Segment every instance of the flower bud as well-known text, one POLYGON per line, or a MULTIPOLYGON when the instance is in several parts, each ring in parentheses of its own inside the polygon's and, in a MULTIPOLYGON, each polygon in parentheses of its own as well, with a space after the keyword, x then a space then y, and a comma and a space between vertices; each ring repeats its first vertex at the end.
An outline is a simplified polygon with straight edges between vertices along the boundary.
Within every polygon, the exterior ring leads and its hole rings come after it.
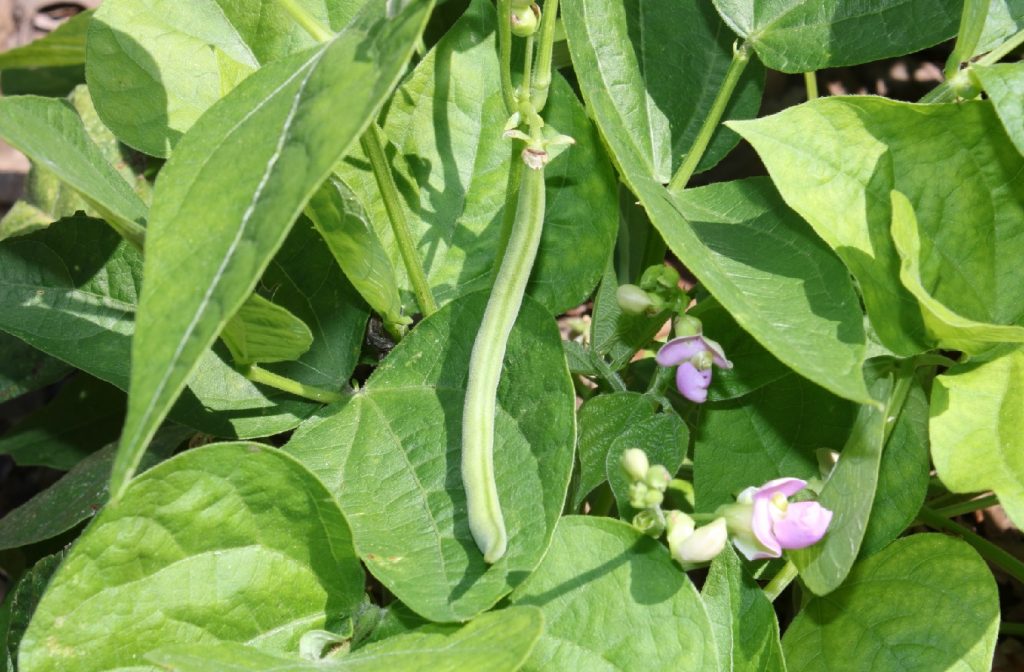
POLYGON ((647 492, 644 498, 644 508, 652 508, 660 506, 664 499, 664 495, 661 491, 652 489, 647 492))
POLYGON ((643 509, 647 507, 646 500, 649 489, 647 485, 641 481, 632 483, 629 487, 630 505, 636 509, 643 509))
POLYGON ((681 543, 693 533, 696 527, 694 520, 688 515, 681 511, 675 510, 665 511, 665 516, 667 531, 667 541, 670 548, 681 543))
POLYGON ((689 535, 674 545, 670 536, 669 547, 673 557, 683 565, 703 563, 712 560, 723 550, 728 540, 728 532, 725 518, 716 518, 713 522, 698 528, 689 535))
POLYGON ((672 477, 669 471, 662 465, 651 465, 647 472, 644 481, 649 487, 661 492, 665 492, 672 477))
POLYGON ((512 33, 519 37, 528 37, 534 35, 538 28, 540 16, 540 9, 536 4, 532 4, 525 7, 512 7, 510 17, 512 33))
POLYGON ((703 331, 702 322, 697 318, 687 314, 678 316, 674 323, 674 334, 675 338, 684 338, 701 335, 703 331))
POLYGON ((665 528, 665 519, 660 509, 645 509, 634 516, 632 523, 633 527, 645 534, 656 538, 660 537, 665 528))
POLYGON ((624 284, 619 287, 616 292, 616 298, 619 306, 623 312, 633 315, 639 315, 647 313, 656 312, 658 306, 645 291, 638 286, 630 284, 624 284))
POLYGON ((646 453, 642 450, 637 448, 631 448, 624 451, 621 458, 620 463, 623 469, 633 482, 642 481, 644 480, 650 467, 646 453))
POLYGON ((640 285, 643 289, 651 291, 670 289, 674 290, 678 288, 678 284, 680 280, 680 275, 673 267, 660 264, 647 268, 640 278, 640 285))

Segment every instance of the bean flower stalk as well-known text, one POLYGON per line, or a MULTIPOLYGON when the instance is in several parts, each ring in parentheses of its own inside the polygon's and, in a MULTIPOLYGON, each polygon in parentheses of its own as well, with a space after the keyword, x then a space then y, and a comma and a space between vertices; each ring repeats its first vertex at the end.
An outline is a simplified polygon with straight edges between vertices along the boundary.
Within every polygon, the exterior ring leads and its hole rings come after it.
MULTIPOLYGON (((533 34, 525 35, 517 31, 526 41, 526 56, 523 76, 506 136, 527 142, 521 155, 525 168, 518 186, 518 197, 515 202, 515 215, 487 306, 471 354, 463 416, 462 455, 461 470, 466 495, 470 530, 487 563, 494 563, 506 554, 508 537, 496 483, 493 453, 497 390, 508 339, 521 305, 540 242, 546 205, 545 196, 544 167, 548 158, 540 113, 546 98, 546 88, 541 95, 531 94, 532 53, 535 40, 533 34), (518 130, 521 121, 526 123, 529 133, 518 130)), ((551 48, 544 43, 553 39, 553 31, 541 28, 539 52, 538 72, 550 72, 551 48)), ((544 17, 541 23, 545 28, 553 22, 558 3, 549 1, 546 8, 551 14, 544 17)), ((522 10, 518 3, 501 2, 498 9, 513 12, 522 10)), ((512 13, 499 15, 499 23, 509 23, 514 18, 512 13)), ((498 38, 511 39, 511 32, 503 29, 498 38)), ((502 53, 510 53, 510 46, 505 42, 500 47, 502 53)), ((527 11, 539 11, 534 4, 527 11)))

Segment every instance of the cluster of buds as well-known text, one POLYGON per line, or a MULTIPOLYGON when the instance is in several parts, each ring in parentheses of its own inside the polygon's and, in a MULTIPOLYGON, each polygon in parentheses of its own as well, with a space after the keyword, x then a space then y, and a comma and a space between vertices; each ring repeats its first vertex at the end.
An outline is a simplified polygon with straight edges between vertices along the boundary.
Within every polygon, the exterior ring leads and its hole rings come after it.
POLYGON ((647 455, 641 450, 632 447, 623 453, 620 464, 630 480, 630 505, 640 510, 633 519, 634 527, 656 538, 667 532, 666 540, 672 557, 687 570, 708 562, 721 552, 729 540, 749 561, 781 557, 783 551, 804 548, 818 542, 826 532, 834 514, 814 501, 789 502, 789 498, 806 487, 806 482, 796 478, 775 479, 759 487, 750 487, 741 492, 736 503, 721 506, 713 515, 688 514, 677 510, 662 511, 661 506, 672 476, 663 465, 649 465, 647 455), (695 517, 711 520, 699 528, 695 517))
POLYGON ((683 312, 689 302, 689 297, 679 285, 681 276, 674 268, 661 264, 649 267, 642 275, 638 285, 624 284, 617 289, 616 296, 620 308, 627 314, 653 316, 665 311, 683 312))

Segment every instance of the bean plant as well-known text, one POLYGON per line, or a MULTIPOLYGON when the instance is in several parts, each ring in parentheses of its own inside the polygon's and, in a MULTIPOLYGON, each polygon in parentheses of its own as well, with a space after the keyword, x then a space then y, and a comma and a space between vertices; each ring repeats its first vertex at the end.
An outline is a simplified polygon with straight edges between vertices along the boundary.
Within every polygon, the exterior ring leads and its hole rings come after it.
POLYGON ((1 54, 0 136, 32 160, 26 192, 0 223, 0 401, 45 389, 51 401, 0 438, 0 450, 19 464, 68 472, 0 521, 0 565, 10 584, 0 612, 0 666, 9 672, 218 671, 908 671, 989 670, 999 634, 1020 635, 1024 625, 1002 621, 996 580, 1024 581, 1024 564, 963 524, 965 514, 999 505, 1014 525, 1024 523, 1024 68, 1024 3, 1011 0, 108 0, 35 43, 1 54), (816 71, 889 59, 949 42, 942 82, 917 103, 866 95, 818 96, 816 71), (804 78, 807 100, 759 117, 768 71, 804 78), (712 170, 743 140, 764 166, 762 176, 728 180, 712 170))

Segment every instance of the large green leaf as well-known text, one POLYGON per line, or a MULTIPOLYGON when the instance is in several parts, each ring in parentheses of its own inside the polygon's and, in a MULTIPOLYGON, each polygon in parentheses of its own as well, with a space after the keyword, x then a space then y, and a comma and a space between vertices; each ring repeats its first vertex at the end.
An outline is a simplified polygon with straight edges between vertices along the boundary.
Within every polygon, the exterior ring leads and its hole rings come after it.
POLYGON ((433 621, 465 620, 490 607, 524 578, 542 559, 563 506, 572 466, 575 439, 574 397, 557 330, 549 314, 527 298, 511 334, 498 393, 494 458, 497 487, 509 535, 509 552, 494 565, 485 564, 470 533, 460 473, 461 424, 469 355, 488 298, 479 292, 449 304, 417 326, 383 362, 359 393, 301 426, 285 448, 309 466, 337 497, 352 527, 357 550, 371 572, 409 607, 433 621))
POLYGON ((147 472, 131 484, 119 502, 109 504, 82 535, 54 577, 22 641, 18 668, 23 672, 70 670, 89 672, 129 666, 133 671, 155 669, 142 665, 144 654, 163 645, 224 641, 244 643, 273 652, 294 652, 305 631, 338 625, 359 603, 363 594, 363 577, 346 523, 331 496, 311 473, 284 453, 257 443, 214 444, 186 452, 147 472))
POLYGON ((820 448, 840 449, 853 421, 854 405, 795 375, 789 374, 742 397, 722 402, 708 402, 701 407, 695 423, 694 473, 697 511, 711 512, 721 505, 733 502, 737 493, 750 486, 758 486, 772 479, 783 477, 811 478, 820 475, 815 451, 820 448))
POLYGON ((160 650, 147 657, 171 672, 345 672, 467 672, 473 670, 486 670, 490 672, 513 672, 519 669, 543 630, 543 619, 539 609, 529 607, 514 607, 482 615, 452 634, 417 632, 391 637, 340 657, 316 662, 309 662, 275 656, 236 644, 189 646, 160 650))
MULTIPOLYGON (((435 298, 441 303, 490 285, 501 233, 505 197, 514 143, 501 135, 508 118, 501 94, 493 5, 486 0, 477 0, 404 82, 389 105, 382 127, 390 141, 388 151, 409 224, 435 298)), ((528 293, 555 314, 581 303, 589 296, 613 247, 617 222, 617 190, 614 173, 601 148, 599 137, 564 79, 556 73, 544 116, 549 126, 576 139, 576 143, 545 168, 546 208, 544 230, 528 293)), ((394 263, 409 304, 411 291, 375 180, 361 156, 353 153, 338 172, 358 196, 394 263)))
MULTIPOLYGON (((0 519, 0 550, 16 548, 58 536, 93 516, 107 502, 110 470, 113 462, 116 446, 112 444, 84 459, 54 484, 0 519)), ((184 428, 169 426, 157 434, 143 463, 146 468, 167 457, 192 433, 184 428)))
POLYGON ((132 232, 145 224, 146 206, 125 180, 110 164, 86 130, 81 119, 67 102, 51 98, 32 96, 16 96, 0 98, 0 137, 55 174, 58 179, 70 186, 118 230, 133 238, 137 244, 141 244, 141 238, 132 232))
MULTIPOLYGON (((724 79, 732 57, 734 37, 708 2, 665 2, 661 0, 586 0, 572 4, 572 18, 583 22, 589 34, 604 86, 615 92, 613 100, 629 134, 629 141, 639 149, 647 173, 659 182, 667 183, 691 147, 724 79)), ((763 90, 764 70, 755 59, 744 73, 724 113, 724 118, 750 118, 756 116, 763 90)), ((738 142, 737 135, 719 126, 697 170, 711 168, 738 142)))
MULTIPOLYGON (((834 514, 825 537, 817 543, 804 549, 789 551, 788 556, 798 569, 803 583, 813 594, 822 595, 831 593, 846 579, 858 556, 868 525, 879 482, 879 469, 887 435, 887 410, 873 404, 860 405, 855 422, 842 450, 839 459, 818 498, 821 504, 834 514)), ((872 393, 883 403, 890 399, 895 387, 893 375, 878 375, 871 387, 872 393)))
POLYGON ((644 151, 631 138, 630 121, 623 117, 615 98, 615 91, 606 85, 598 52, 599 34, 583 18, 583 1, 573 0, 563 4, 565 27, 582 92, 622 173, 625 182, 637 196, 670 249, 735 318, 737 322, 775 356, 802 375, 844 397, 863 402, 869 401, 861 370, 865 355, 865 339, 859 303, 843 266, 799 218, 783 207, 775 191, 764 180, 747 180, 686 191, 674 198, 645 169, 644 151))
POLYGON ((0 70, 15 68, 43 68, 84 64, 86 56, 86 33, 94 12, 90 10, 81 12, 63 23, 50 33, 25 45, 0 53, 0 70))
POLYGON ((117 440, 123 422, 126 397, 119 389, 84 374, 79 374, 62 386, 54 399, 44 407, 17 424, 0 438, 0 452, 10 455, 19 466, 38 465, 66 471, 103 446, 117 440))
POLYGON ((924 286, 922 279, 921 252, 921 231, 911 203, 902 193, 894 190, 891 194, 892 212, 892 239, 900 259, 900 279, 903 285, 919 301, 926 332, 939 348, 962 351, 972 354, 983 352, 999 342, 1024 342, 1024 326, 993 324, 971 320, 956 313, 934 298, 924 286))
POLYGON ((826 597, 814 598, 800 611, 782 640, 789 672, 933 672, 939 670, 979 672, 990 671, 999 623, 999 603, 996 585, 987 566, 965 542, 936 534, 920 534, 896 542, 883 551, 857 564, 844 585, 826 597))
POLYGON ((623 523, 609 519, 571 516, 561 518, 550 551, 530 578, 511 598, 513 604, 540 606, 545 618, 545 630, 523 670, 533 672, 553 670, 584 670, 596 672, 630 671, 638 669, 718 671, 712 627, 701 599, 684 572, 672 560, 664 546, 623 523))
POLYGON ((1019 260, 1024 252, 1024 159, 1009 141, 990 102, 978 101, 944 105, 917 105, 870 97, 837 97, 817 100, 759 120, 731 123, 757 150, 787 202, 837 251, 857 278, 872 322, 884 344, 901 356, 932 348, 917 301, 898 280, 899 260, 890 233, 890 190, 898 190, 908 198, 917 215, 921 250, 919 274, 923 290, 956 313, 971 320, 995 324, 1019 324, 1024 318, 1024 283, 1019 283, 1019 260))
POLYGON ((972 67, 971 72, 976 75, 992 103, 1008 135, 1020 153, 1024 154, 1024 63, 999 63, 993 65, 972 67))
MULTIPOLYGON (((12 589, 9 597, 10 605, 10 620, 6 628, 0 628, 0 645, 16 660, 22 638, 52 576, 63 560, 66 552, 62 551, 41 558, 21 577, 12 589)), ((16 669, 11 662, 8 669, 12 672, 16 669)))
POLYGON ((116 499, 130 478, 146 444, 221 329, 250 294, 300 212, 346 150, 370 122, 407 64, 433 5, 430 1, 417 3, 391 20, 384 17, 385 7, 371 2, 337 37, 319 47, 265 66, 212 108, 182 141, 162 171, 154 194, 146 245, 145 276, 132 346, 132 365, 128 413, 113 475, 112 496, 116 499), (346 114, 338 116, 337 107, 344 106, 346 114))
POLYGON ((1024 418, 1024 391, 1020 382, 1024 379, 1024 349, 1017 348, 1004 352, 989 361, 977 362, 955 366, 936 379, 932 394, 930 428, 932 455, 938 475, 952 492, 972 492, 994 490, 1007 513, 1018 525, 1024 524, 1024 435, 1019 431, 1024 418))
POLYGON ((914 52, 956 36, 963 0, 939 2, 932 0, 713 0, 719 12, 736 33, 748 41, 768 68, 796 73, 837 66, 858 64, 914 52))
POLYGON ((711 622, 718 651, 719 669, 725 672, 785 672, 786 668, 779 637, 779 624, 771 603, 759 586, 744 570, 743 564, 728 544, 713 562, 702 590, 702 595, 711 622))
MULTIPOLYGON (((142 273, 142 255, 99 220, 77 217, 58 221, 48 229, 0 243, 0 328, 37 348, 122 389, 128 389, 130 342, 142 273)), ((264 436, 291 429, 316 409, 317 405, 274 390, 265 391, 243 377, 224 360, 224 353, 206 351, 190 380, 189 388, 172 411, 173 418, 217 436, 240 437, 264 436)), ((301 379, 308 384, 325 384, 318 370, 330 371, 339 383, 349 377, 357 359, 352 344, 358 345, 366 315, 361 309, 347 322, 344 301, 317 304, 318 319, 307 322, 325 325, 325 336, 334 336, 336 340, 320 339, 306 357, 316 357, 321 364, 302 368, 309 377, 301 379), (338 369, 327 369, 322 361, 337 361, 338 369)), ((329 280, 333 266, 329 253, 307 244, 306 255, 287 263, 291 278, 309 273, 312 289, 318 288, 316 273, 326 273, 329 280)), ((288 302, 288 307, 302 316, 301 306, 288 302)), ((345 296, 344 285, 331 286, 345 296)))
POLYGON ((64 363, 45 354, 13 336, 0 331, 0 404, 27 393, 55 382, 69 373, 71 369, 64 363))
POLYGON ((579 409, 579 439, 578 448, 581 467, 580 484, 573 505, 578 508, 586 496, 596 487, 607 480, 612 487, 621 517, 629 520, 634 512, 629 506, 628 480, 620 465, 622 453, 629 448, 639 448, 648 455, 650 463, 663 465, 672 473, 677 472, 685 457, 689 441, 689 433, 681 418, 674 411, 658 412, 657 400, 642 394, 631 392, 597 395, 579 409))
MULTIPOLYGON (((103 120, 124 142, 150 155, 166 157, 180 138, 205 111, 260 66, 316 44, 276 0, 237 1, 231 0, 106 0, 97 12, 88 32, 86 74, 103 120)), ((295 0, 297 4, 330 29, 340 30, 363 3, 358 0, 295 0)))

